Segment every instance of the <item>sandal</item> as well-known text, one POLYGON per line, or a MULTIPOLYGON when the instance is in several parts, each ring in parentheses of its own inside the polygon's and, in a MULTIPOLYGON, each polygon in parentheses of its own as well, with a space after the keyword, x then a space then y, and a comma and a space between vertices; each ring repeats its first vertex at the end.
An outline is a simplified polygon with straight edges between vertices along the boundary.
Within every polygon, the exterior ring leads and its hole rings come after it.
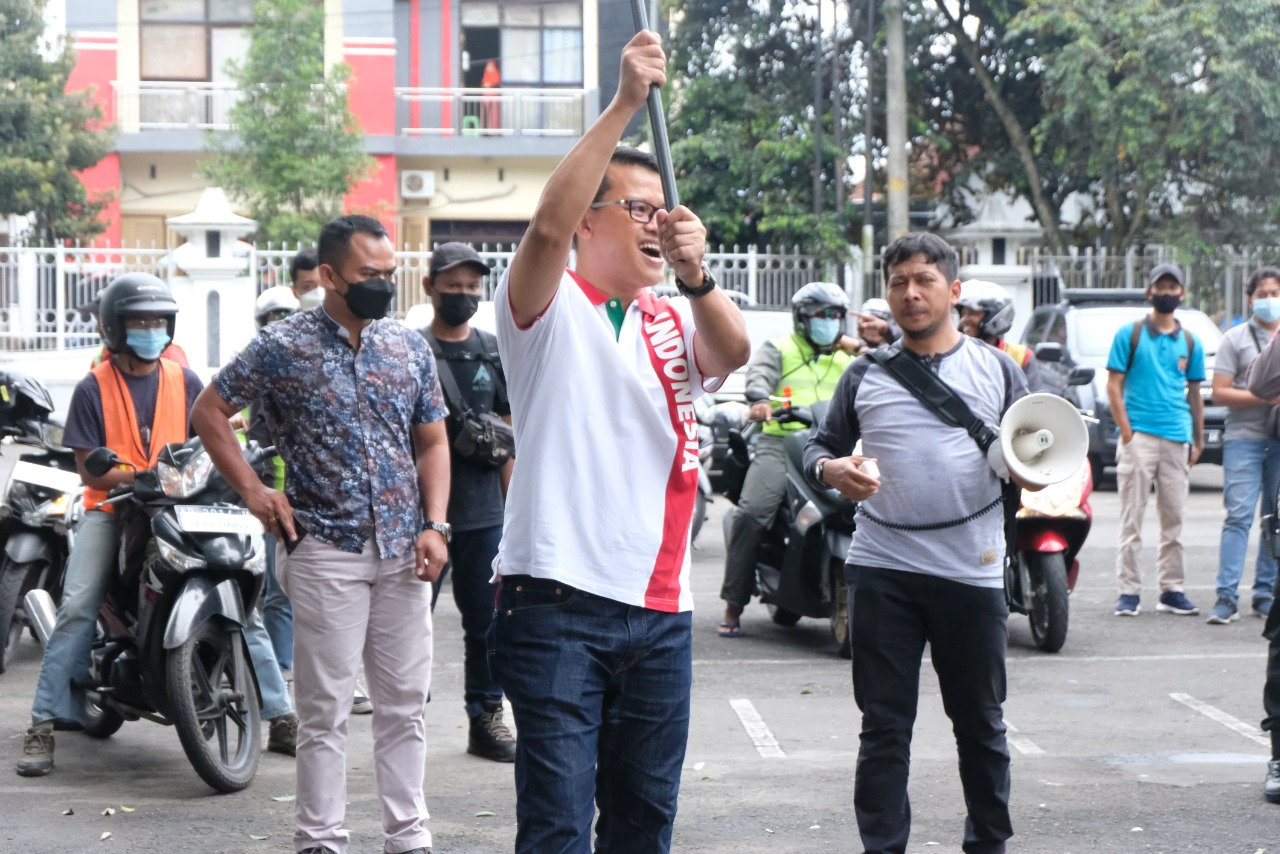
POLYGON ((736 622, 723 622, 719 624, 718 631, 719 636, 723 638, 741 638, 743 634, 740 624, 736 622))

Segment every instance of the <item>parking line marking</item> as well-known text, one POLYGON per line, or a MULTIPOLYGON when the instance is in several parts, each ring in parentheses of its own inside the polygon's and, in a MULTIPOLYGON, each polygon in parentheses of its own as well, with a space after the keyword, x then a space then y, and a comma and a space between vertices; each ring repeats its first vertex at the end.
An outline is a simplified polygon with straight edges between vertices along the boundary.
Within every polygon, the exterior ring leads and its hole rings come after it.
MULTIPOLYGON (((1067 654, 1041 655, 1037 657, 1017 658, 1009 657, 1005 664, 1010 668, 1024 663, 1038 668, 1055 663, 1109 663, 1187 661, 1214 661, 1266 659, 1267 653, 1264 649, 1257 652, 1199 654, 1117 655, 1075 656, 1067 654)), ((850 666, 848 661, 838 659, 833 655, 828 658, 818 657, 766 658, 725 658, 693 659, 693 667, 714 667, 718 669, 741 667, 753 668, 775 666, 791 667, 804 665, 823 666, 837 665, 845 670, 850 666)))
POLYGON ((1181 693, 1169 693, 1170 697, 1207 717, 1248 738, 1263 746, 1270 747, 1271 743, 1269 737, 1263 736, 1258 728, 1250 725, 1213 706, 1203 702, 1187 694, 1181 693))
POLYGON ((746 699, 732 699, 728 702, 737 715, 748 735, 754 743, 759 754, 765 758, 787 758, 785 753, 752 703, 746 699))
POLYGON ((1019 732, 1016 727, 1007 720, 1004 723, 1006 727, 1006 740, 1008 744, 1018 750, 1021 754, 1028 755, 1042 755, 1045 751, 1033 742, 1028 739, 1018 736, 1012 734, 1019 732))

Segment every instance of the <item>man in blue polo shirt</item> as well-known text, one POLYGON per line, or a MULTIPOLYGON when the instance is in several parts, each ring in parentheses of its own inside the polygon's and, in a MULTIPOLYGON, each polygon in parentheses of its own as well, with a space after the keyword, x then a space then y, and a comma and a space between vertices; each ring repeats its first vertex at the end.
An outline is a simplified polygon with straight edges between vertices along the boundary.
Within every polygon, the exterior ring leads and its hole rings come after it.
POLYGON ((1152 269, 1145 297, 1154 305, 1152 313, 1141 321, 1125 325, 1116 331, 1108 361, 1108 397, 1120 440, 1117 450, 1117 477, 1121 508, 1121 524, 1117 562, 1119 596, 1115 609, 1116 616, 1136 616, 1140 610, 1141 575, 1138 567, 1142 522, 1150 489, 1155 484, 1160 533, 1157 569, 1160 596, 1155 610, 1190 616, 1200 611, 1184 594, 1185 560, 1180 537, 1188 488, 1188 473, 1203 451, 1203 407, 1199 385, 1205 378, 1203 345, 1190 332, 1183 329, 1174 314, 1185 293, 1184 273, 1176 264, 1162 263, 1152 269))

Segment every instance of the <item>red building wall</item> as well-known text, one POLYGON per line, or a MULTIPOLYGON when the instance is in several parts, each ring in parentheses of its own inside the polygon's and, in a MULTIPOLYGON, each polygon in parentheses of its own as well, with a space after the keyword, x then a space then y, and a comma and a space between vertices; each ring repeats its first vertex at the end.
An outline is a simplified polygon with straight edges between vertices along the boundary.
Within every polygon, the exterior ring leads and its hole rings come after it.
MULTIPOLYGON (((84 32, 75 34, 76 64, 68 80, 66 91, 71 92, 89 90, 102 111, 107 125, 115 121, 115 101, 110 82, 117 79, 117 38, 115 33, 84 32)), ((120 207, 121 175, 119 154, 113 151, 95 166, 81 173, 80 177, 91 199, 108 194, 111 200, 101 216, 107 227, 97 240, 96 245, 120 245, 121 237, 120 207)))
MULTIPOLYGON (((395 64, 395 42, 393 38, 349 38, 344 41, 344 59, 353 72, 348 84, 348 103, 359 121, 362 132, 370 136, 394 137, 396 133, 395 64)), ((375 217, 389 230, 394 243, 397 211, 397 172, 394 154, 389 151, 373 153, 377 164, 372 173, 349 192, 345 199, 345 210, 375 217)))

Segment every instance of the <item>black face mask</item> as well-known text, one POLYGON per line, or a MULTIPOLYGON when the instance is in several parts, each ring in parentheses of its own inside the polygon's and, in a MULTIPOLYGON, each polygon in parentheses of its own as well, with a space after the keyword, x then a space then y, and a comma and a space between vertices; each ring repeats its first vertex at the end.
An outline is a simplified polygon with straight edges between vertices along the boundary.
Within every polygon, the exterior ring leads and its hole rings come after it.
POLYGON ((481 296, 465 293, 438 293, 439 297, 439 305, 438 314, 441 320, 450 327, 458 327, 468 322, 477 311, 481 296))
POLYGON ((387 316, 395 295, 395 284, 387 279, 369 279, 348 284, 348 290, 343 296, 354 317, 366 320, 378 320, 387 316))
POLYGON ((1163 314, 1169 314, 1179 307, 1182 299, 1180 295, 1174 294, 1157 294, 1152 297, 1151 301, 1156 311, 1163 314))

